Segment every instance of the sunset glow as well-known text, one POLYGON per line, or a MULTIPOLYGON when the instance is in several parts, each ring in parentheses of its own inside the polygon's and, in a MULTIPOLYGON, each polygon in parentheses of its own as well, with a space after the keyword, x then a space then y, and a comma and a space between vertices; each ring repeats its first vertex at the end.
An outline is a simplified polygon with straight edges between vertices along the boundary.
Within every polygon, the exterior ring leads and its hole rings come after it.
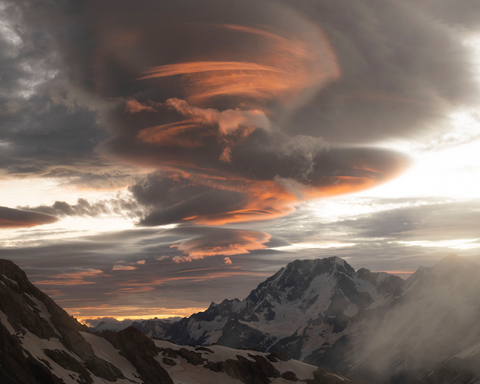
POLYGON ((480 214, 480 39, 476 29, 428 5, 385 3, 353 5, 325 1, 282 4, 274 1, 241 1, 234 6, 222 0, 161 2, 146 0, 132 6, 127 0, 86 1, 74 7, 52 7, 46 3, 33 8, 21 2, 3 7, 0 17, 1 73, 0 110, 0 252, 25 270, 29 278, 81 321, 101 317, 142 319, 189 315, 207 308, 210 302, 244 297, 259 283, 293 260, 339 256, 355 267, 407 276, 421 265, 429 266, 452 250, 478 261, 480 214))

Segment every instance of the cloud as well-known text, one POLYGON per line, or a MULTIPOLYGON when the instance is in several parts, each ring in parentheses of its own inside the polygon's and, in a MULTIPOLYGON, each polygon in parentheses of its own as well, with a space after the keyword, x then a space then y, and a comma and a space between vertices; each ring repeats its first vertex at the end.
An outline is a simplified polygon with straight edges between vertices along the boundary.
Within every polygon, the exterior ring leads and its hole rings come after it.
POLYGON ((226 257, 224 258, 225 264, 230 265, 232 265, 232 260, 228 257, 226 257))
POLYGON ((50 224, 59 221, 57 217, 47 214, 22 210, 18 209, 14 209, 5 207, 0 207, 0 228, 14 228, 31 227, 39 225, 50 224))
POLYGON ((135 270, 139 267, 130 266, 126 266, 115 264, 112 269, 112 271, 130 271, 135 270))
POLYGON ((103 276, 104 275, 103 271, 89 268, 90 269, 80 271, 76 271, 68 273, 63 273, 53 276, 51 276, 49 280, 37 281, 36 280, 35 284, 40 285, 47 285, 54 286, 59 285, 63 286, 68 285, 85 285, 96 284, 96 281, 86 280, 87 279, 95 279, 103 276))
POLYGON ((443 22, 460 29, 469 29, 477 32, 480 28, 477 17, 480 15, 480 6, 478 2, 474 0, 466 0, 460 3, 459 3, 454 0, 442 0, 438 1, 432 0, 422 0, 417 2, 412 1, 412 3, 419 7, 422 11, 432 13, 443 22))
POLYGON ((476 199, 460 201, 439 201, 433 204, 427 204, 419 206, 408 206, 375 213, 351 220, 340 221, 339 224, 351 228, 360 236, 369 237, 387 238, 392 240, 433 242, 450 241, 465 239, 475 239, 479 237, 476 229, 480 222, 479 214, 480 208, 480 201, 476 199))
POLYGON ((411 242, 425 241, 438 244, 433 232, 443 233, 450 240, 466 239, 453 225, 461 217, 460 227, 473 239, 474 215, 463 215, 467 205, 437 211, 419 208, 338 218, 326 223, 301 206, 307 201, 361 191, 391 180, 409 167, 409 156, 378 147, 384 141, 408 140, 419 147, 433 136, 448 139, 451 126, 448 117, 454 108, 479 104, 470 51, 462 39, 480 26, 475 0, 408 1, 360 0, 353 2, 314 0, 285 3, 281 2, 219 0, 162 2, 146 0, 132 6, 127 0, 84 1, 79 7, 69 0, 61 7, 27 0, 7 3, 0 33, 0 66, 2 90, 0 97, 0 170, 5 178, 35 176, 53 178, 76 188, 129 189, 136 201, 84 200, 32 207, 28 215, 51 213, 58 217, 79 216, 92 217, 121 214, 139 218, 136 230, 52 243, 44 239, 38 247, 13 247, 0 253, 21 263, 36 280, 45 281, 55 274, 75 273, 75 268, 109 271, 116 268, 137 268, 110 276, 84 277, 81 294, 76 286, 61 286, 68 300, 85 300, 86 306, 69 304, 76 312, 88 310, 100 295, 119 310, 138 302, 131 297, 142 297, 141 312, 158 307, 158 300, 169 300, 169 305, 199 308, 199 303, 248 293, 254 285, 268 276, 293 258, 329 256, 333 253, 350 258, 356 266, 409 271, 415 265, 440 257, 444 247, 430 248, 411 242), (286 252, 264 248, 298 243, 357 244, 349 248, 325 248, 286 252), (225 264, 232 252, 242 252, 233 265, 225 264), (238 229, 201 228, 233 223, 238 229), (189 260, 189 272, 181 273, 187 264, 170 261, 189 260), (167 224, 179 226, 171 230, 154 227, 167 224), (121 295, 125 305, 112 302, 121 295), (136 261, 145 259, 146 269, 136 261))
MULTIPOLYGON (((7 129, 4 140, 9 142, 9 156, 4 159, 4 168, 13 173, 44 173, 57 167, 61 157, 73 168, 82 166, 85 158, 91 158, 107 169, 112 166, 105 158, 135 167, 150 168, 163 179, 181 180, 184 190, 177 185, 168 191, 182 191, 183 199, 173 199, 156 191, 158 204, 151 204, 140 224, 152 226, 168 223, 220 224, 276 218, 290 213, 304 200, 360 191, 390 180, 409 166, 407 156, 367 146, 384 140, 401 139, 417 140, 433 134, 429 127, 435 126, 435 136, 449 128, 444 119, 459 104, 474 104, 477 96, 468 49, 461 44, 462 33, 455 26, 428 17, 433 7, 427 0, 417 3, 361 1, 349 6, 339 2, 309 1, 287 6, 265 2, 243 2, 241 6, 231 7, 229 2, 209 0, 210 7, 196 7, 188 0, 160 6, 151 0, 142 2, 132 15, 128 3, 105 0, 101 5, 87 1, 81 9, 54 9, 46 5, 41 7, 43 14, 64 20, 70 26, 64 30, 47 18, 32 19, 27 8, 22 8, 25 32, 20 38, 35 42, 33 31, 39 29, 57 44, 48 46, 49 55, 58 54, 51 62, 58 74, 35 92, 35 102, 16 101, 39 125, 35 132, 15 114, 8 114, 11 128, 21 123, 28 134, 16 135, 22 130, 7 129), (36 166, 17 151, 35 144, 38 152, 36 166), (82 31, 82 38, 78 39, 77 29, 82 31)), ((125 176, 119 184, 139 183, 125 176)), ((440 8, 450 8, 452 3, 445 1, 440 8)), ((109 177, 99 173, 99 181, 109 177)))
POLYGON ((91 203, 87 200, 82 198, 78 199, 76 204, 72 204, 62 201, 57 201, 51 206, 42 205, 35 207, 26 206, 24 207, 17 207, 26 211, 37 212, 53 215, 60 217, 71 216, 96 217, 104 215, 119 215, 129 217, 137 217, 143 214, 142 210, 134 200, 130 200, 126 198, 117 197, 109 200, 102 200, 91 203))
MULTIPOLYGON (((268 234, 263 232, 242 230, 219 228, 211 228, 208 230, 203 230, 200 235, 171 246, 176 248, 187 256, 174 256, 173 261, 177 263, 199 259, 206 257, 221 255, 221 256, 247 254, 255 250, 265 249, 268 246, 264 245, 269 242, 272 237, 268 234)), ((224 259, 226 264, 231 264, 231 260, 228 257, 224 259)))
POLYGON ((307 156, 303 152, 278 153, 272 149, 259 152, 244 147, 242 152, 238 152, 238 163, 229 166, 230 172, 212 173, 209 169, 201 170, 197 161, 196 168, 192 165, 187 171, 175 171, 151 174, 146 180, 131 187, 130 190, 138 201, 149 206, 151 210, 140 222, 141 225, 151 226, 182 222, 193 222, 197 224, 219 225, 228 223, 266 220, 283 216, 294 211, 294 207, 304 200, 355 192, 372 187, 387 181, 403 171, 409 163, 405 156, 389 151, 374 149, 348 149, 310 150, 307 156))
MULTIPOLYGON (((234 265, 225 265, 223 255, 211 256, 185 263, 172 263, 173 256, 188 256, 178 249, 169 247, 196 237, 209 236, 211 240, 209 247, 214 247, 216 228, 182 227, 167 229, 152 229, 148 228, 117 231, 90 236, 79 234, 75 238, 48 240, 29 246, 4 247, 0 249, 0 258, 8 258, 21 267, 33 283, 41 282, 41 290, 49 290, 71 314, 78 317, 99 315, 103 313, 118 316, 155 316, 179 313, 187 315, 207 308, 211 301, 220 301, 227 297, 246 297, 253 287, 271 274, 261 269, 252 268, 248 262, 253 260, 258 265, 265 266, 274 273, 283 263, 275 260, 267 249, 253 250, 236 258, 234 265), (111 271, 116 264, 122 267, 137 267, 133 269, 111 271), (160 255, 166 257, 160 262, 153 261, 160 255), (136 262, 144 259, 146 268, 136 262), (68 285, 71 281, 82 285, 68 285)), ((220 240, 234 235, 224 233, 220 227, 220 240)), ((28 237, 32 235, 29 229, 28 237)))
POLYGON ((156 110, 151 106, 139 103, 138 101, 134 99, 130 99, 129 101, 128 99, 125 105, 125 108, 128 113, 137 113, 141 111, 149 111, 153 112, 156 110))

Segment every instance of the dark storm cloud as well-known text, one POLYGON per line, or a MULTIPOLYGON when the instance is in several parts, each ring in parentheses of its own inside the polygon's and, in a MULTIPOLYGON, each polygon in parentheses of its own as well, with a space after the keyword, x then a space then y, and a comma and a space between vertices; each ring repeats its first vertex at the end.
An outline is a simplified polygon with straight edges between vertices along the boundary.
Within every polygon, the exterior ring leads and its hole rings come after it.
POLYGON ((17 209, 13 209, 5 207, 0 207, 0 229, 16 228, 29 227, 46 224, 50 224, 58 221, 58 218, 48 214, 33 212, 17 209))
POLYGON ((18 208, 28 211, 44 213, 48 215, 53 215, 58 217, 71 216, 96 217, 103 215, 121 215, 135 218, 141 216, 143 212, 142 208, 133 200, 117 197, 119 198, 99 201, 91 203, 87 200, 82 198, 78 199, 76 204, 72 204, 62 201, 57 201, 51 206, 42 205, 42 206, 33 207, 27 206, 18 208))
POLYGON ((290 128, 299 133, 322 137, 328 141, 348 143, 365 143, 395 138, 420 139, 436 135, 451 128, 445 123, 445 116, 459 104, 478 104, 478 87, 473 80, 472 56, 468 49, 462 45, 462 34, 439 18, 431 17, 438 12, 449 18, 461 12, 479 28, 480 13, 479 6, 473 2, 437 1, 412 2, 398 1, 339 1, 333 2, 308 0, 296 3, 306 16, 319 22, 329 36, 338 56, 339 64, 342 69, 342 78, 320 93, 288 120, 290 128), (453 13, 444 12, 448 7, 453 13))
POLYGON ((223 214, 230 211, 236 210, 240 207, 244 206, 243 202, 244 198, 240 193, 227 191, 216 191, 214 190, 194 196, 174 205, 170 206, 165 209, 151 213, 140 221, 140 225, 152 226, 163 225, 178 222, 192 217, 207 216, 213 216, 219 214, 223 214))
MULTIPOLYGON (((157 225, 189 220, 199 224, 219 224, 275 218, 292 212, 294 206, 303 200, 352 192, 372 187, 393 178, 408 166, 406 156, 389 151, 357 146, 392 138, 413 138, 430 134, 429 127, 435 126, 435 135, 443 129, 441 122, 454 105, 472 103, 476 96, 468 51, 462 44, 458 30, 429 16, 430 8, 426 1, 421 5, 399 1, 304 1, 286 5, 271 2, 189 1, 162 3, 144 0, 133 6, 130 2, 105 0, 51 5, 41 2, 29 9, 24 7, 23 20, 29 27, 28 39, 40 47, 35 30, 43 36, 42 52, 57 52, 55 65, 62 76, 75 86, 74 99, 83 92, 102 107, 84 107, 86 116, 77 118, 80 107, 71 116, 72 121, 67 130, 39 128, 43 139, 31 136, 40 159, 47 152, 63 156, 61 150, 91 157, 95 145, 98 153, 127 164, 160 170, 161 181, 146 180, 130 189, 150 210, 140 224, 157 225), (111 137, 98 146, 103 137, 98 136, 100 122, 111 137), (62 133, 83 145, 70 149, 70 142, 62 140, 62 133)), ((36 171, 20 154, 15 165, 26 172, 36 171)), ((25 140, 10 133, 10 140, 29 150, 29 134, 25 140)), ((39 127, 45 127, 54 114, 47 112, 39 127)), ((71 101, 55 106, 71 111, 71 101)))
MULTIPOLYGON (((2 127, 0 139, 4 144, 0 158, 0 167, 6 170, 10 174, 43 174, 54 166, 82 165, 86 166, 96 164, 94 159, 85 160, 85 155, 93 155, 93 149, 103 135, 96 124, 94 114, 84 109, 71 114, 65 106, 52 107, 49 113, 42 112, 33 106, 25 106, 23 111, 7 116, 0 116, 0 123, 2 127)), ((97 159, 98 164, 102 162, 97 159)))
MULTIPOLYGON (((99 147, 100 152, 130 165, 149 167, 172 172, 168 177, 181 178, 191 187, 206 191, 189 196, 172 206, 163 201, 142 223, 148 225, 158 225, 196 217, 197 223, 212 224, 273 218, 290 213, 298 200, 351 192, 371 187, 393 177, 404 169, 408 161, 400 154, 366 148, 331 148, 315 134, 311 137, 290 135, 283 122, 284 111, 292 111, 326 86, 339 80, 342 70, 337 63, 338 53, 314 22, 272 3, 233 3, 214 1, 202 4, 187 1, 165 4, 143 1, 132 8, 130 3, 103 1, 51 8, 47 5, 35 6, 35 18, 25 9, 24 19, 54 42, 62 63, 58 70, 76 86, 100 100, 117 100, 117 105, 107 118, 104 114, 101 121, 114 137, 99 147)), ((77 133, 85 121, 73 115, 72 129, 77 133)), ((86 155, 91 148, 83 149, 81 145, 72 150, 86 155)), ((46 135, 52 146, 62 142, 46 135)), ((62 143, 62 147, 68 153, 69 143, 62 143)), ((83 141, 73 134, 72 141, 83 141)), ((99 139, 95 138, 88 142, 98 143, 99 139)), ((86 110, 94 116, 96 111, 86 110)))
MULTIPOLYGON (((467 206, 437 211, 424 207, 387 211, 333 223, 317 222, 301 211, 257 232, 251 230, 254 221, 283 217, 302 201, 363 190, 391 179, 407 168, 409 161, 406 155, 369 146, 380 141, 396 138, 414 140, 447 130, 444 119, 455 105, 471 105, 477 98, 468 49, 462 45, 463 28, 477 28, 480 18, 474 5, 469 12, 451 2, 383 0, 302 0, 282 6, 265 1, 185 0, 173 2, 108 0, 66 1, 14 1, 7 12, 22 43, 0 40, 0 87, 0 166, 12 176, 34 174, 66 179, 79 185, 131 184, 130 191, 142 208, 133 203, 119 210, 147 211, 139 224, 153 226, 170 223, 220 225, 232 222, 244 229, 207 228, 139 229, 33 247, 1 248, 0 255, 19 263, 37 283, 73 308, 77 299, 92 307, 97 300, 110 306, 151 308, 168 299, 168 306, 200 306, 229 297, 244 297, 253 287, 294 258, 344 256, 357 268, 407 268, 444 255, 444 249, 401 245, 400 241, 433 240, 417 223, 448 232, 455 217, 467 206), (264 248, 319 239, 332 240, 332 232, 338 242, 356 244, 350 247, 283 252, 264 248), (151 168, 152 173, 139 182, 132 167, 151 168), (131 166, 117 174, 112 171, 117 162, 131 166)), ((81 200, 75 204, 60 203, 31 208, 41 212, 92 217, 106 212, 106 203, 81 200)), ((461 226, 472 233, 476 219, 472 213, 461 226)))
MULTIPOLYGON (((223 170, 218 178, 215 174, 197 174, 191 167, 185 166, 183 172, 168 172, 151 174, 147 179, 130 187, 130 191, 140 203, 150 207, 152 211, 139 224, 144 225, 162 225, 186 220, 206 224, 217 224, 274 218, 290 213, 294 204, 305 199, 323 197, 360 190, 388 180, 406 166, 409 161, 399 154, 376 149, 331 149, 327 151, 310 151, 309 156, 299 153, 276 153, 273 147, 253 148, 242 147, 238 154, 238 162, 223 170)), ((199 167, 203 158, 207 157, 212 151, 199 152, 194 164, 199 167)), ((152 150, 148 155, 150 159, 158 157, 161 164, 162 152, 158 153, 152 150)), ((147 154, 148 147, 141 152, 147 154)), ((213 167, 215 159, 210 159, 213 167)))
MULTIPOLYGON (((60 167, 92 168, 105 166, 106 162, 94 153, 94 149, 107 135, 100 127, 98 113, 107 103, 88 95, 81 91, 66 78, 66 69, 60 59, 57 50, 58 44, 47 31, 28 19, 28 14, 21 8, 25 5, 31 11, 36 5, 20 2, 2 2, 2 33, 0 33, 0 88, 0 168, 10 177, 24 177, 30 175, 42 175, 60 167)), ((40 12, 37 16, 41 19, 40 12)))

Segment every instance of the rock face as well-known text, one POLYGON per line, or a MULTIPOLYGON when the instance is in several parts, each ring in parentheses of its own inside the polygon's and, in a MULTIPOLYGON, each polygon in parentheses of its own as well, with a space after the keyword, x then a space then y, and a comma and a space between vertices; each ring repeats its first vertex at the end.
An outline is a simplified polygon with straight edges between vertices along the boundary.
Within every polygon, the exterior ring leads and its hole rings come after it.
POLYGON ((371 383, 443 383, 448 376, 451 383, 474 383, 480 379, 480 266, 452 254, 432 268, 420 268, 406 281, 386 273, 373 273, 366 269, 356 271, 343 260, 335 257, 319 260, 294 261, 261 284, 244 300, 225 300, 219 304, 212 303, 207 310, 172 324, 165 332, 155 335, 182 344, 198 344, 207 346, 214 343, 235 348, 255 348, 267 352, 280 352, 307 363, 343 372, 361 381, 371 383))
POLYGON ((204 312, 195 314, 171 325, 166 331, 155 336, 167 338, 179 344, 200 344, 205 345, 216 343, 234 348, 257 348, 263 351, 277 351, 285 353, 296 359, 304 359, 320 346, 332 344, 341 337, 341 333, 352 319, 362 313, 374 303, 389 302, 402 294, 404 282, 401 278, 385 273, 373 273, 365 269, 356 272, 348 263, 336 257, 326 259, 294 261, 261 284, 242 302, 237 299, 224 301, 218 305, 214 303, 204 312))
MULTIPOLYGON (((83 326, 70 316, 45 294, 29 282, 24 272, 9 260, 0 260, 0 383, 80 383, 84 384, 114 382, 120 384, 149 382, 146 379, 147 372, 134 370, 132 364, 118 366, 114 365, 120 357, 119 352, 111 344, 108 353, 100 353, 97 344, 109 344, 106 340, 89 332, 87 327, 83 326), (89 333, 89 342, 83 336, 89 333)), ((173 383, 164 369, 161 383, 173 383)), ((140 335, 150 343, 152 342, 147 337, 140 335)))
POLYGON ((9 260, 0 260, 0 384, 106 384, 110 382, 121 384, 228 383, 260 384, 264 383, 283 384, 288 381, 310 384, 336 384, 349 380, 339 374, 320 370, 314 366, 288 359, 285 355, 236 350, 219 346, 203 347, 183 347, 164 341, 150 339, 137 329, 131 326, 119 332, 105 330, 100 333, 93 333, 70 316, 46 295, 29 282, 24 272, 9 260))
POLYGON ((138 330, 131 326, 124 330, 116 332, 105 330, 100 335, 110 342, 116 349, 120 350, 120 354, 128 359, 138 371, 144 381, 154 384, 173 384, 173 381, 165 370, 155 358, 159 352, 156 347, 153 341, 138 330))
POLYGON ((160 352, 156 360, 166 362, 166 369, 174 381, 180 383, 207 383, 236 384, 240 383, 249 384, 285 384, 289 383, 320 384, 358 384, 351 380, 336 372, 332 372, 291 359, 284 355, 276 353, 264 353, 248 350, 238 350, 218 345, 213 345, 208 347, 180 346, 164 340, 153 340, 160 352))

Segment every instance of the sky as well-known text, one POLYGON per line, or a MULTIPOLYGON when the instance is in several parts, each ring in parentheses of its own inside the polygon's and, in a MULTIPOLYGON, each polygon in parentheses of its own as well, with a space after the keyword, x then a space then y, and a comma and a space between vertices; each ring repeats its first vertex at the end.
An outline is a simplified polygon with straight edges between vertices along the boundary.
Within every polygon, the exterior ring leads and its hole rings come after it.
POLYGON ((430 266, 452 252, 480 263, 480 3, 476 0, 300 0, 296 1, 178 0, 174 2, 111 0, 0 0, 0 257, 16 262, 36 285, 82 322, 96 317, 141 318, 188 316, 224 299, 243 298, 261 282, 292 260, 340 256, 357 269, 363 267, 407 277, 420 266, 430 266))

